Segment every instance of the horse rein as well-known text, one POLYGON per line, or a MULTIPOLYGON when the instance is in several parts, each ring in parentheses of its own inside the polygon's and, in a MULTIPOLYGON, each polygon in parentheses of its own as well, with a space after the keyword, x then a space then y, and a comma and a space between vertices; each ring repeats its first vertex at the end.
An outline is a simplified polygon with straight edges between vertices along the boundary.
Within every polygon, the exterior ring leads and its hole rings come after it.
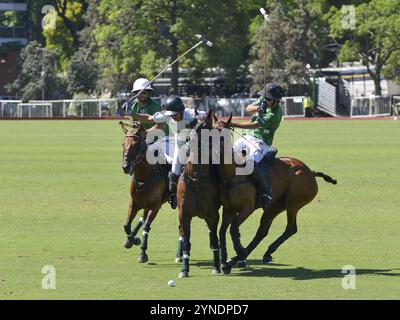
MULTIPOLYGON (((130 162, 135 166, 141 162, 144 154, 145 154, 144 149, 142 146, 142 143, 140 137, 141 136, 136 133, 130 132, 124 135, 127 138, 138 138, 139 142, 139 151, 136 157, 136 158, 131 161, 130 162)), ((129 161, 129 152, 125 152, 124 154, 123 152, 123 157, 129 161)))
MULTIPOLYGON (((236 131, 234 127, 225 127, 223 128, 228 129, 234 132, 244 139, 250 144, 254 147, 259 151, 262 152, 262 150, 260 149, 253 143, 249 140, 243 135, 237 131, 236 131)), ((220 120, 219 119, 217 123, 223 123, 224 125, 228 124, 224 121, 220 120)))

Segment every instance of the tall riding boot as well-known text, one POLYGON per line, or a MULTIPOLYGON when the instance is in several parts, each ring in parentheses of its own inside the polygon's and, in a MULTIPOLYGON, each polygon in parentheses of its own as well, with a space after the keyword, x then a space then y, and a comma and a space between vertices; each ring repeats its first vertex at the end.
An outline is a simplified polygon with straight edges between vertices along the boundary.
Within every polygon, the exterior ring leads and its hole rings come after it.
POLYGON ((265 210, 268 208, 272 201, 272 189, 270 179, 270 168, 263 160, 258 163, 255 163, 253 174, 253 176, 256 182, 257 188, 260 191, 263 209, 265 210))
POLYGON ((169 197, 168 201, 170 204, 172 209, 176 209, 177 205, 177 197, 176 197, 178 178, 179 180, 179 176, 174 174, 175 173, 171 172, 169 174, 169 197))

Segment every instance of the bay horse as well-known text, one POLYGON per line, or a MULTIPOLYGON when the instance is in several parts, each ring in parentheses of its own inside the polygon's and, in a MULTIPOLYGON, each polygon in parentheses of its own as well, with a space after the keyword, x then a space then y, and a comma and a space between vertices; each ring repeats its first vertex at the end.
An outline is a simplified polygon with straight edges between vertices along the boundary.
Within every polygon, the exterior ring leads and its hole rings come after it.
POLYGON ((120 121, 119 123, 125 135, 123 143, 123 153, 122 168, 124 173, 132 176, 130 187, 130 200, 128 212, 128 216, 124 225, 124 229, 127 237, 123 246, 128 249, 135 245, 141 245, 141 252, 138 258, 139 263, 144 263, 148 261, 148 256, 146 252, 148 245, 148 238, 152 222, 154 221, 160 208, 167 200, 168 193, 167 180, 169 165, 160 163, 150 164, 146 158, 146 154, 148 147, 146 141, 146 131, 140 122, 134 122, 133 125, 120 121), (143 209, 143 214, 133 229, 130 228, 133 220, 140 209, 143 209), (143 225, 142 240, 136 236, 143 225), (130 132, 126 127, 132 128, 130 132))
MULTIPOLYGON (((218 235, 219 210, 220 206, 219 187, 216 165, 198 163, 196 156, 201 148, 201 143, 210 145, 209 141, 201 141, 201 130, 210 130, 213 126, 213 111, 210 109, 205 119, 197 123, 192 130, 189 137, 189 143, 188 158, 178 182, 177 195, 179 214, 179 230, 182 241, 182 269, 179 274, 179 278, 185 278, 189 276, 189 261, 191 246, 190 240, 191 226, 191 221, 193 217, 198 217, 206 221, 209 231, 210 246, 213 252, 213 274, 217 274, 221 273, 220 264, 220 255, 218 235)), ((178 249, 178 259, 180 254, 178 249)))
MULTIPOLYGON (((321 177, 328 182, 336 185, 337 181, 321 172, 314 172, 303 162, 292 157, 277 157, 270 165, 273 196, 271 204, 261 217, 258 229, 253 239, 246 248, 241 245, 239 227, 258 207, 258 194, 254 183, 249 176, 241 175, 235 175, 236 166, 234 162, 226 163, 224 156, 224 142, 221 138, 219 151, 220 156, 219 175, 221 182, 221 200, 223 207, 223 215, 221 227, 219 232, 221 252, 222 269, 224 273, 230 273, 231 267, 241 260, 245 260, 261 241, 265 238, 274 219, 280 212, 287 211, 287 224, 285 230, 268 248, 263 257, 263 262, 268 264, 272 259, 272 254, 288 239, 297 232, 297 215, 300 209, 312 201, 317 194, 319 188, 315 177, 321 177), (226 233, 230 224, 230 231, 233 243, 237 256, 227 262, 226 233)), ((230 128, 232 113, 226 123, 215 116, 215 128, 221 131, 230 128)))

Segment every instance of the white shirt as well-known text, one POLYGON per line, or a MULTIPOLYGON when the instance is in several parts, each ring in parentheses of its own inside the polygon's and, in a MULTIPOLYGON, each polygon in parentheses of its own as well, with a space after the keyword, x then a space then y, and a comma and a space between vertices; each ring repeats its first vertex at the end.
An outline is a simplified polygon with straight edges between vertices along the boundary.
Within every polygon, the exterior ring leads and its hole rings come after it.
MULTIPOLYGON (((153 120, 157 123, 166 123, 170 130, 170 132, 174 134, 174 138, 175 142, 180 144, 186 142, 186 137, 180 137, 178 142, 178 136, 180 132, 184 129, 188 128, 189 124, 196 118, 195 109, 185 108, 183 112, 183 119, 180 121, 175 121, 171 116, 167 116, 162 112, 158 112, 152 115, 153 120)), ((197 117, 205 117, 207 112, 203 111, 197 111, 198 113, 197 117)))

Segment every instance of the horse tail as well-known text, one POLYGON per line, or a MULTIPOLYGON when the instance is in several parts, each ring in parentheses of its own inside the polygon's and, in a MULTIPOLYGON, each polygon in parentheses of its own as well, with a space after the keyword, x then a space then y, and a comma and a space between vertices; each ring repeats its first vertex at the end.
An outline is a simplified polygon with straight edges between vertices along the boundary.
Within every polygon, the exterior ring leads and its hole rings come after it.
POLYGON ((324 174, 325 173, 319 172, 317 172, 313 171, 314 176, 317 177, 322 177, 326 182, 331 183, 335 185, 337 184, 337 180, 336 180, 329 176, 324 174))

